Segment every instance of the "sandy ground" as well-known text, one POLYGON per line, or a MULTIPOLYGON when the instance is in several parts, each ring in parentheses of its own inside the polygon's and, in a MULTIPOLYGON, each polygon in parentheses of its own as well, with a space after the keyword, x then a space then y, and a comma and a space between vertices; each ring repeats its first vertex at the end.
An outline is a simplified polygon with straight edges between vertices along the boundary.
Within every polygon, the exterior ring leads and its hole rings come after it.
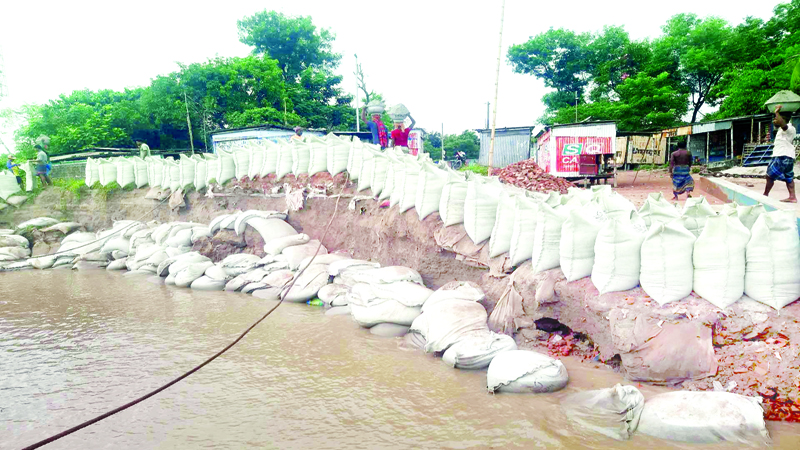
MULTIPOLYGON (((652 171, 630 171, 618 172, 617 179, 618 186, 616 190, 631 201, 640 208, 650 193, 661 192, 664 197, 668 199, 672 199, 672 182, 669 173, 665 170, 656 170, 652 171)), ((721 205, 725 203, 700 188, 698 181, 701 175, 696 174, 692 174, 695 181, 695 189, 692 194, 694 196, 704 196, 711 205, 721 205)), ((681 207, 685 203, 686 195, 681 195, 678 203, 681 207)))

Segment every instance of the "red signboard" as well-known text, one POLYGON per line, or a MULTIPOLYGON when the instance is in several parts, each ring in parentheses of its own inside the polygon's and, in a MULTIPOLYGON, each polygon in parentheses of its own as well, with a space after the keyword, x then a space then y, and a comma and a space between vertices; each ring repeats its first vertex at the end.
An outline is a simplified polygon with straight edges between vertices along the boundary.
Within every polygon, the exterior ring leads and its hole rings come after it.
POLYGON ((590 155, 613 154, 614 150, 611 137, 556 137, 556 172, 580 172, 579 156, 583 155, 590 155))

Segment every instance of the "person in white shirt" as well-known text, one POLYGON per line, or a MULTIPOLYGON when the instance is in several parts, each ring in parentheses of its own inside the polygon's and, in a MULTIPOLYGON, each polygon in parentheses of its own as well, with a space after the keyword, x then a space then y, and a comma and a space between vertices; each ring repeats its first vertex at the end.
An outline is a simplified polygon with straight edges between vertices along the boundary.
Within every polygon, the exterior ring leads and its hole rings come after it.
POLYGON ((796 151, 793 142, 796 135, 796 130, 789 120, 781 115, 782 105, 778 105, 775 110, 775 116, 772 123, 778 128, 773 146, 772 159, 767 169, 767 180, 764 195, 768 196, 776 180, 786 182, 789 193, 789 198, 780 201, 790 203, 797 203, 797 199, 795 194, 794 173, 794 166, 796 155, 796 151))

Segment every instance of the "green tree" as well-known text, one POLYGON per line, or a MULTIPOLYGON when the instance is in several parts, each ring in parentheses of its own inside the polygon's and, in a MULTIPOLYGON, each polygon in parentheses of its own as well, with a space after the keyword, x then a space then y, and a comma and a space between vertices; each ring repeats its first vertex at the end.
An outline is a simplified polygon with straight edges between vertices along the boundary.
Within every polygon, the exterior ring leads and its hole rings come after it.
POLYGON ((341 56, 332 51, 332 43, 336 36, 327 29, 319 29, 312 23, 311 16, 297 17, 287 16, 282 13, 265 10, 238 21, 239 38, 242 43, 254 47, 253 53, 266 55, 277 60, 280 68, 289 80, 309 68, 331 71, 338 66, 341 56))

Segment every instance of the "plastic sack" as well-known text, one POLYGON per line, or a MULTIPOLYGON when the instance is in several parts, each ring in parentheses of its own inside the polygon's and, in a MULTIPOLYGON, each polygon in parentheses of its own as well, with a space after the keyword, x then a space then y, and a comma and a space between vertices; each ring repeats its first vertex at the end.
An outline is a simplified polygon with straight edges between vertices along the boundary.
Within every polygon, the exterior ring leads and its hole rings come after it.
POLYGON ((274 239, 286 236, 297 234, 296 230, 283 220, 275 218, 271 218, 267 219, 259 217, 252 217, 246 221, 247 226, 254 228, 261 236, 264 242, 269 242, 274 239))
POLYGON ((518 193, 507 189, 503 189, 499 197, 495 215, 495 219, 489 242, 489 256, 493 258, 502 254, 510 251, 513 232, 516 209, 516 200, 518 193))
POLYGON ((393 166, 401 163, 398 159, 390 153, 387 152, 383 154, 387 161, 386 166, 386 172, 384 184, 378 197, 381 201, 389 199, 391 204, 391 196, 395 189, 395 170, 393 166))
POLYGON ((225 280, 220 280, 214 279, 204 275, 198 278, 191 283, 190 288, 194 290, 207 291, 223 291, 225 284, 225 280))
POLYGON ((304 244, 286 247, 282 252, 282 255, 286 256, 290 270, 297 270, 304 259, 308 257, 312 256, 316 253, 317 255, 325 255, 328 253, 326 247, 320 245, 320 241, 316 240, 311 240, 304 244), (318 254, 317 252, 318 247, 319 249, 318 254))
POLYGON ((198 190, 205 188, 207 186, 208 174, 208 161, 202 158, 197 155, 193 157, 196 163, 195 170, 194 187, 198 190))
POLYGON ((133 165, 134 175, 134 181, 137 188, 141 188, 148 185, 149 181, 148 174, 148 165, 142 158, 138 157, 133 157, 129 159, 133 165))
POLYGON ((566 368, 561 362, 543 354, 525 350, 511 350, 499 354, 491 361, 487 373, 487 387, 490 393, 499 392, 528 393, 540 393, 553 392, 564 388, 569 380, 566 368))
POLYGON ((209 185, 213 182, 218 182, 217 178, 218 179, 220 167, 220 160, 218 156, 206 154, 204 157, 207 165, 206 178, 206 185, 209 185))
POLYGON ((523 196, 517 196, 509 252, 509 257, 511 266, 518 266, 532 257, 533 248, 532 243, 534 238, 538 213, 540 205, 532 200, 523 196))
POLYGON ((308 170, 310 163, 310 147, 304 143, 294 142, 290 145, 292 160, 292 167, 291 172, 295 175, 308 174, 308 170))
POLYGON ((727 442, 735 442, 743 444, 768 444, 770 440, 763 416, 764 414, 760 398, 747 397, 726 392, 701 391, 697 392, 680 391, 661 394, 646 401, 638 427, 639 433, 664 439, 700 444, 727 442))
POLYGON ((702 196, 698 197, 687 198, 682 214, 682 219, 686 228, 696 236, 700 235, 708 218, 717 215, 716 213, 704 197, 702 196))
POLYGON ((193 159, 182 154, 178 163, 179 167, 179 182, 181 188, 194 187, 194 183, 196 176, 196 170, 197 162, 193 159))
POLYGON ((117 182, 117 166, 109 161, 107 160, 98 160, 98 165, 99 181, 102 186, 106 186, 113 182, 117 182))
POLYGON ((311 136, 308 143, 309 151, 309 159, 308 174, 311 175, 328 171, 327 170, 327 141, 311 136))
POLYGON ((591 275, 595 257, 594 249, 597 236, 602 226, 605 217, 598 207, 588 202, 586 206, 570 210, 562 228, 559 246, 559 259, 561 268, 568 282, 574 281, 591 275))
POLYGON ((400 204, 404 193, 405 183, 406 179, 405 174, 406 166, 404 160, 393 160, 390 170, 391 170, 391 193, 389 198, 391 207, 400 204))
POLYGON ((280 180, 287 174, 291 173, 293 166, 293 150, 292 145, 285 143, 281 143, 278 148, 278 153, 276 165, 276 180, 280 180))
MULTIPOLYGON (((218 184, 222 185, 236 176, 236 165, 233 154, 220 149, 217 153, 218 157, 218 170, 215 179, 218 184)), ((211 175, 211 171, 209 171, 209 175, 211 175)))
POLYGON ((645 403, 644 397, 639 390, 632 386, 623 386, 618 384, 611 388, 579 392, 565 397, 561 402, 561 406, 567 418, 585 428, 617 440, 628 440, 637 429, 645 403))
POLYGON ((449 171, 447 180, 442 190, 442 195, 440 200, 439 211, 442 220, 445 226, 455 225, 464 222, 464 206, 467 194, 467 183, 462 175, 452 171, 449 171))
POLYGON ((285 248, 296 245, 301 245, 309 242, 310 238, 307 234, 299 234, 289 235, 269 240, 264 246, 264 252, 270 255, 279 255, 285 248))
POLYGON ((359 192, 367 189, 371 187, 371 183, 373 176, 374 164, 373 166, 372 161, 378 152, 377 152, 369 148, 364 148, 362 152, 362 163, 361 170, 357 182, 357 191, 359 192))
POLYGON ((517 350, 517 345, 513 338, 504 334, 499 334, 489 331, 480 331, 466 336, 448 348, 442 356, 442 360, 450 366, 458 369, 473 370, 478 370, 488 367, 494 357, 501 353, 506 351, 517 350))
POLYGON ((116 180, 117 184, 121 187, 125 187, 129 185, 134 184, 135 186, 135 176, 133 163, 124 158, 117 158, 112 162, 117 166, 116 176, 116 180))
POLYGON ((384 189, 387 177, 387 171, 390 161, 387 157, 380 153, 369 150, 374 153, 373 157, 367 160, 367 164, 372 167, 368 170, 371 174, 370 187, 374 196, 379 197, 384 189))
POLYGON ((363 162, 363 158, 362 154, 364 149, 364 145, 361 141, 356 139, 351 144, 349 157, 348 161, 347 170, 352 180, 357 181, 361 172, 363 162))
MULTIPOLYGON (((99 181, 99 170, 96 163, 96 160, 91 158, 87 158, 85 169, 85 183, 88 187, 92 187, 96 183, 99 181)), ((149 165, 148 170, 149 172, 149 165)))
POLYGON ((444 351, 464 337, 476 331, 488 331, 487 321, 488 317, 485 308, 477 302, 458 299, 444 299, 436 302, 432 305, 425 305, 423 314, 412 323, 411 330, 417 332, 426 339, 425 352, 429 353, 444 351))
POLYGON ((399 202, 399 211, 402 213, 414 207, 417 199, 417 190, 419 182, 419 178, 421 167, 414 161, 408 160, 405 162, 403 188, 402 196, 399 202))
POLYGON ((674 221, 666 224, 655 221, 645 235, 641 248, 641 261, 640 282, 643 290, 660 305, 683 299, 690 295, 692 291, 693 275, 693 250, 696 239, 693 233, 689 232, 680 221, 674 221))
POLYGON ((156 158, 149 157, 146 159, 148 167, 148 179, 150 187, 160 188, 163 180, 163 160, 156 158))
POLYGON ((233 159, 234 163, 234 175, 237 180, 241 180, 247 177, 249 173, 250 151, 246 149, 237 149, 232 152, 233 159))
POLYGON ((428 162, 424 162, 421 166, 416 193, 415 207, 420 220, 424 220, 428 215, 439 210, 442 193, 445 184, 447 180, 447 173, 428 162))
POLYGON ((301 273, 294 284, 287 292, 283 293, 283 300, 289 302, 305 302, 315 297, 321 288, 328 284, 329 279, 326 268, 314 266, 301 273))
POLYGON ((800 298, 800 241, 798 237, 797 218, 792 210, 776 210, 759 215, 751 230, 751 237, 746 246, 746 266, 744 281, 744 293, 751 298, 778 310, 800 298))
POLYGON ((348 163, 350 152, 351 143, 340 139, 334 136, 332 138, 329 134, 327 141, 327 171, 333 176, 348 169, 348 163))
POLYGON ((673 221, 681 216, 681 212, 666 200, 660 192, 649 194, 643 205, 638 211, 639 215, 644 221, 648 228, 654 223, 667 223, 673 221))
POLYGON ((252 180, 260 176, 264 163, 265 152, 260 143, 252 139, 249 143, 249 151, 248 178, 252 180))
POLYGON ((641 269, 641 247, 645 234, 629 220, 623 219, 608 219, 600 229, 595 244, 595 260, 592 271, 591 278, 592 282, 601 294, 618 291, 623 291, 635 288, 639 283, 639 277, 641 269))
POLYGON ((278 145, 266 140, 259 140, 259 145, 263 147, 264 151, 263 163, 259 173, 260 177, 265 178, 267 175, 276 173, 279 147, 278 145))
POLYGON ((723 215, 707 217, 704 228, 695 242, 693 252, 693 289, 697 294, 719 308, 723 310, 741 298, 744 292, 745 276, 745 249, 750 237, 750 232, 738 219, 723 215))
POLYGON ((594 201, 598 204, 606 216, 610 219, 616 218, 623 219, 629 218, 632 211, 633 213, 636 209, 632 202, 616 192, 609 192, 610 188, 609 185, 609 190, 600 190, 595 192, 595 197, 594 201))
POLYGON ((486 179, 482 177, 473 177, 467 184, 467 193, 464 205, 464 226, 468 236, 476 245, 481 243, 490 237, 495 223, 498 202, 500 194, 503 190, 502 184, 495 180, 486 179))
POLYGON ((558 267, 560 263, 560 251, 561 231, 564 223, 568 216, 568 211, 560 207, 554 208, 545 203, 539 206, 539 215, 537 219, 532 241, 532 268, 534 274, 540 272, 558 267))

